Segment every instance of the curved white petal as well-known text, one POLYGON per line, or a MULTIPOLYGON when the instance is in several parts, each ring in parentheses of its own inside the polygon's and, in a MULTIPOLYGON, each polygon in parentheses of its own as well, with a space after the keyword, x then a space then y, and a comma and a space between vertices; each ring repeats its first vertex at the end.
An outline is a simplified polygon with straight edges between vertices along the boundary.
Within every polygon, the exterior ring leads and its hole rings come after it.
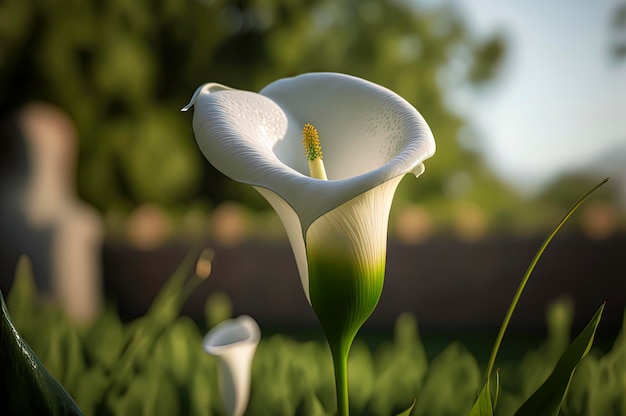
POLYGON ((361 79, 342 74, 316 73, 280 80, 267 86, 259 94, 236 90, 227 90, 210 87, 202 88, 195 98, 194 130, 198 144, 207 159, 220 171, 230 177, 241 182, 268 189, 281 197, 298 215, 303 235, 315 219, 357 196, 393 178, 411 172, 418 174, 423 171, 423 161, 434 154, 435 144, 431 131, 421 115, 402 98, 385 88, 361 79), (301 143, 302 126, 307 122, 312 124, 319 130, 329 182, 310 178, 301 143))
POLYGON ((219 324, 206 334, 203 340, 203 347, 208 354, 215 356, 218 360, 219 382, 223 403, 229 415, 234 416, 239 416, 243 415, 248 404, 250 387, 252 361, 260 338, 260 330, 257 323, 250 317, 245 315, 235 319, 229 319, 219 324))
POLYGON ((232 88, 216 83, 206 83, 197 88, 187 105, 180 110, 183 112, 187 112, 194 104, 198 96, 202 93, 209 93, 216 92, 222 90, 232 90, 232 88))
POLYGON ((310 301, 308 278, 308 268, 305 243, 301 230, 300 220, 296 212, 278 195, 268 189, 259 187, 254 188, 269 202, 276 212, 281 220, 285 229, 293 251, 302 285, 306 298, 310 301))

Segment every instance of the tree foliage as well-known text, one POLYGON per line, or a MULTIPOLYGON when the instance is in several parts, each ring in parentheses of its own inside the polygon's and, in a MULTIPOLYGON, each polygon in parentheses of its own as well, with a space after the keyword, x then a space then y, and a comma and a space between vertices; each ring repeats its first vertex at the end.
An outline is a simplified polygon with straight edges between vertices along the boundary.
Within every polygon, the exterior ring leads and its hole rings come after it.
POLYGON ((504 52, 502 38, 476 39, 456 10, 450 7, 425 7, 398 1, 325 0, 312 3, 304 0, 112 0, 108 1, 48 0, 35 1, 7 0, 0 7, 0 84, 2 112, 7 112, 34 98, 54 102, 69 112, 78 125, 81 141, 78 183, 81 196, 104 211, 116 207, 131 207, 147 201, 182 208, 205 194, 215 203, 234 198, 259 206, 261 198, 225 178, 203 161, 194 143, 189 116, 178 112, 201 82, 215 81, 242 89, 258 90, 275 79, 312 71, 340 71, 365 78, 396 91, 419 109, 431 125, 441 151, 427 165, 428 172, 417 186, 401 188, 406 197, 437 198, 453 173, 462 169, 500 192, 503 186, 486 171, 479 158, 459 145, 457 137, 465 122, 448 108, 445 98, 452 88, 490 80, 504 52))

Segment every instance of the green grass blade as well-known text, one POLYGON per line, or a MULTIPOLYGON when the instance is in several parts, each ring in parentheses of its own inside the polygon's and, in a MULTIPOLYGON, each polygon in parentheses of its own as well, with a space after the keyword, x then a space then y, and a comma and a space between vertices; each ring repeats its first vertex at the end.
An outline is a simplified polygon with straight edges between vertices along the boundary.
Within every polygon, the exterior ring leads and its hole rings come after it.
POLYGON ((182 306, 192 292, 204 279, 192 273, 193 267, 197 262, 200 252, 199 248, 194 248, 185 258, 174 273, 162 287, 145 315, 132 323, 132 334, 121 351, 121 356, 112 369, 109 377, 110 383, 107 392, 125 389, 135 369, 146 366, 145 359, 149 354, 156 342, 173 324, 179 316, 182 306))
POLYGON ((414 399, 410 407, 397 415, 398 416, 410 416, 410 415, 416 404, 416 399, 414 399))
POLYGON ((14 281, 10 291, 7 296, 6 302, 7 306, 13 313, 15 317, 19 317, 23 320, 30 318, 33 314, 37 296, 37 290, 32 271, 32 265, 30 259, 24 255, 20 257, 16 266, 14 281))
POLYGON ((571 380, 573 374, 580 361, 584 358, 591 348, 596 330, 602 315, 605 304, 602 304, 589 323, 573 342, 566 349, 561 356, 552 373, 539 389, 525 402, 515 414, 515 416, 557 416, 571 380))
POLYGON ((488 363, 486 375, 487 383, 489 381, 495 365, 495 361, 503 338, 513 313, 516 307, 528 281, 532 273, 543 253, 554 237, 572 215, 578 208, 591 194, 608 181, 608 177, 594 187, 578 200, 562 219, 552 232, 548 236, 538 250, 531 262, 518 288, 510 305, 498 334, 488 363))
MULTIPOLYGON (((166 282, 155 297, 145 316, 145 320, 149 320, 161 322, 171 322, 177 318, 180 312, 182 306, 193 289, 186 289, 185 284, 193 269, 198 259, 200 252, 199 248, 195 247, 187 255, 170 278, 166 282)), ((199 279, 192 277, 194 282, 201 282, 203 279, 199 279)))
POLYGON ((496 408, 499 396, 500 378, 499 374, 499 370, 496 370, 496 383, 493 401, 493 409, 495 410, 496 408))
POLYGON ((489 380, 484 385, 476 401, 469 414, 469 416, 493 416, 493 408, 490 391, 489 384, 489 380))

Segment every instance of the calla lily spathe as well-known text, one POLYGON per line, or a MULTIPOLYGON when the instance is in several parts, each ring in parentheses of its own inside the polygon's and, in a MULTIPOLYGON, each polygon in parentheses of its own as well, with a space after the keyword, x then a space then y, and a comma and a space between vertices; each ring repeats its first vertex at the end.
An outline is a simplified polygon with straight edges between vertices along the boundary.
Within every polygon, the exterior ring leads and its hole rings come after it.
POLYGON ((218 361, 219 383, 219 388, 224 406, 229 416, 242 416, 247 408, 250 389, 252 363, 260 338, 260 328, 254 319, 246 315, 233 319, 229 319, 219 324, 208 332, 203 339, 203 346, 206 353, 216 357, 218 361))
POLYGON ((424 172, 423 162, 435 153, 435 143, 430 129, 418 111, 398 95, 383 87, 356 77, 333 73, 312 73, 279 80, 267 86, 259 93, 236 90, 214 83, 199 87, 185 111, 194 105, 193 126, 198 145, 211 164, 234 180, 254 186, 272 205, 282 220, 293 248, 304 292, 311 303, 307 256, 307 236, 319 235, 318 226, 333 220, 324 216, 338 209, 331 217, 343 217, 360 205, 369 204, 377 217, 374 221, 369 213, 352 216, 352 223, 347 225, 355 244, 372 246, 356 248, 366 250, 376 258, 385 256, 388 209, 400 177, 411 172, 417 176, 424 172), (329 181, 308 177, 308 167, 301 144, 301 132, 305 123, 311 123, 317 128, 324 151, 324 161, 329 181), (363 196, 369 192, 379 195, 363 196))

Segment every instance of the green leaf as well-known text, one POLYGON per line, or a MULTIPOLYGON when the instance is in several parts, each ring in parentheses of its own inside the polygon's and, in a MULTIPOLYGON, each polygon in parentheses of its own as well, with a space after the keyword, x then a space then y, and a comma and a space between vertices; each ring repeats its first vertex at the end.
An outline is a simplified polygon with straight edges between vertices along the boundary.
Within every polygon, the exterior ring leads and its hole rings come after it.
POLYGON ((50 375, 41 362, 15 328, 10 317, 1 292, 0 293, 1 314, 0 319, 0 374, 0 390, 3 394, 2 408, 8 410, 8 414, 82 415, 75 402, 56 379, 50 375))
POLYGON ((93 415, 97 413, 98 406, 103 402, 105 392, 109 385, 109 381, 106 373, 104 369, 96 364, 96 365, 87 369, 81 374, 80 381, 73 390, 72 390, 77 403, 84 412, 89 415, 93 415))
POLYGON ((410 407, 404 411, 398 414, 397 416, 410 416, 411 413, 416 404, 416 399, 414 399, 410 407))
POLYGON ((493 408, 495 412, 499 396, 499 392, 500 378, 499 374, 500 374, 499 370, 496 370, 496 383, 493 401, 493 408))
POLYGON ((518 288, 508 309, 496 339, 488 362, 486 374, 486 384, 488 384, 495 365, 495 361, 503 338, 514 311, 519 301, 529 279, 536 266, 547 247, 558 232, 584 201, 594 192, 608 181, 608 177, 596 185, 579 199, 565 215, 559 223, 544 241, 536 253, 529 266, 518 288))
POLYGON ((113 414, 123 416, 148 415, 162 414, 163 415, 171 415, 178 414, 180 408, 179 397, 176 392, 176 388, 170 379, 158 367, 148 367, 147 370, 134 376, 132 381, 122 395, 117 397, 109 396, 109 402, 113 414))
POLYGON ((185 284, 198 259, 200 252, 199 248, 196 247, 185 257, 174 273, 163 286, 153 301, 146 314, 143 320, 155 322, 162 324, 170 324, 179 316, 180 310, 190 294, 203 279, 197 278, 195 275, 189 283, 185 284))
POLYGON ((159 339, 175 322, 185 301, 203 279, 195 274, 188 279, 197 260, 200 250, 196 248, 190 252, 158 293, 146 314, 132 323, 127 329, 130 334, 119 359, 112 368, 110 376, 112 390, 117 394, 125 390, 132 377, 134 371, 148 366, 148 357, 159 339))
POLYGON ((573 342, 564 351, 551 374, 541 387, 525 402, 515 414, 517 416, 557 416, 575 370, 579 363, 589 351, 592 345, 596 329, 601 318, 605 304, 602 304, 589 323, 573 342))
MULTIPOLYGON (((498 334, 491 353, 487 367, 485 384, 481 392, 470 413, 471 416, 484 415, 492 415, 498 399, 499 389, 499 375, 497 374, 496 388, 493 403, 492 402, 489 386, 497 355, 503 338, 509 323, 528 281, 538 262, 546 249, 558 232, 578 208, 593 192, 606 183, 609 179, 604 179, 579 199, 566 214, 559 223, 543 242, 531 262, 518 288, 508 309, 498 334)), ((571 377, 573 370, 582 357, 580 357, 574 364, 567 382, 571 377)), ((560 397, 564 396, 565 392, 564 390, 560 397)), ((593 330, 595 334, 595 326, 593 330)))
POLYGON ((32 266, 28 256, 21 256, 18 261, 16 268, 14 281, 10 293, 7 297, 7 305, 13 312, 19 316, 24 312, 30 318, 33 305, 36 299, 37 291, 32 272, 32 266))
POLYGON ((493 408, 490 391, 489 384, 488 380, 484 385, 476 401, 469 414, 471 416, 493 416, 493 408))
POLYGON ((420 416, 443 415, 460 415, 468 413, 476 399, 477 388, 481 385, 481 374, 479 365, 475 357, 460 342, 453 342, 432 360, 423 386, 418 393, 415 414, 420 416))
POLYGON ((327 414, 321 402, 317 396, 313 392, 304 399, 301 405, 296 412, 296 415, 307 416, 326 416, 327 414))
MULTIPOLYGON (((397 403, 408 403, 415 398, 417 392, 422 391, 429 365, 426 352, 419 336, 417 321, 413 315, 408 313, 403 313, 397 317, 393 337, 393 343, 376 349, 376 353, 372 356, 373 374, 373 384, 368 395, 367 414, 389 415, 398 410, 397 403)), ((350 364, 351 372, 350 377, 357 376, 360 380, 356 383, 350 382, 351 403, 355 396, 353 390, 354 386, 358 389, 358 383, 362 383, 365 378, 357 374, 363 370, 364 363, 355 363, 361 368, 355 371, 355 365, 350 364)), ((428 398, 419 397, 417 401, 428 400, 428 398)), ((351 358, 355 355, 353 350, 351 358)), ((418 411, 420 406, 416 405, 418 411)), ((461 365, 454 368, 461 368, 461 365)))
POLYGON ((123 325, 115 309, 109 305, 92 326, 88 330, 85 337, 85 348, 90 359, 102 366, 105 370, 114 366, 120 358, 125 342, 123 325))
POLYGON ((217 400, 216 388, 212 384, 217 377, 211 377, 215 372, 210 370, 216 370, 211 366, 206 364, 206 358, 214 358, 202 355, 202 360, 196 363, 194 374, 190 377, 188 387, 189 385, 190 414, 201 416, 209 416, 213 415, 212 408, 212 403, 217 400))
POLYGON ((212 328, 221 322, 232 317, 233 305, 229 296, 223 292, 214 292, 206 299, 204 306, 204 310, 205 322, 208 329, 212 328))

